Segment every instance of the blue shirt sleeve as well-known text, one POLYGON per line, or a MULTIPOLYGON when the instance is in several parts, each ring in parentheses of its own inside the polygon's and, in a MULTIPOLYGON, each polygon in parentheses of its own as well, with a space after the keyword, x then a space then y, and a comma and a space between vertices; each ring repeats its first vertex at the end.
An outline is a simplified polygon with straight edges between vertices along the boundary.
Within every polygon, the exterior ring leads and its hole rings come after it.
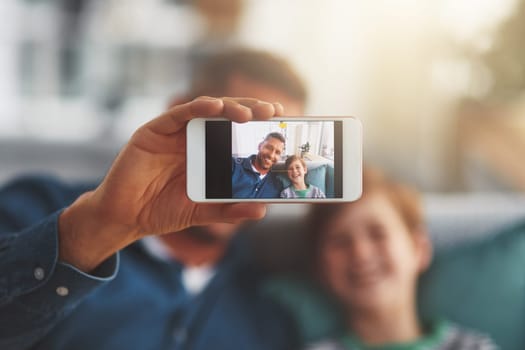
POLYGON ((71 311, 90 293, 114 278, 118 270, 118 255, 112 256, 89 275, 70 265, 58 261, 58 219, 62 208, 66 206, 87 188, 81 186, 73 189, 49 178, 33 177, 17 180, 0 190, 0 349, 24 349, 29 347, 40 339, 71 311))

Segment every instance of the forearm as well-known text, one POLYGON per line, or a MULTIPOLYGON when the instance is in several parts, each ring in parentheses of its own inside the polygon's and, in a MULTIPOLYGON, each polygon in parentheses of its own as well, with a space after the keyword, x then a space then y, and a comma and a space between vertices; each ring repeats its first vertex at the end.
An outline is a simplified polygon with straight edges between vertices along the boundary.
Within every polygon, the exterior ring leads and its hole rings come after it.
POLYGON ((61 213, 58 222, 59 256, 59 261, 72 265, 80 270, 88 273, 92 271, 103 262, 120 250, 135 241, 139 236, 133 232, 133 229, 112 222, 111 218, 104 209, 92 201, 92 192, 88 192, 83 195, 61 213))

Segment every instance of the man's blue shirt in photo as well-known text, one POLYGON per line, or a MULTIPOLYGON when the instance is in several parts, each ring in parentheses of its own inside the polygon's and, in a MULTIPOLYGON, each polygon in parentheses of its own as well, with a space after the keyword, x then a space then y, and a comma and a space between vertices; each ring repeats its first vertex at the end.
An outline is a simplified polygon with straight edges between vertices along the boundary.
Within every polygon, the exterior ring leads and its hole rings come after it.
POLYGON ((252 155, 247 158, 232 158, 232 198, 279 198, 283 187, 281 181, 277 178, 275 173, 270 170, 262 180, 260 174, 252 169, 252 165, 256 155, 252 155))

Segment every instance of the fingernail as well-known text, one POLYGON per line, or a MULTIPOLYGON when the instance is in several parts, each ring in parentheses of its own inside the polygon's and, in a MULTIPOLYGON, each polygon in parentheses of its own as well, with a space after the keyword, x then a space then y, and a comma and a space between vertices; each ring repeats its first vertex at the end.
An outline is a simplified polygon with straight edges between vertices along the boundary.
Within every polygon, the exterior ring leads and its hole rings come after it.
POLYGON ((207 96, 200 96, 196 99, 206 101, 215 101, 219 99, 213 97, 207 96))

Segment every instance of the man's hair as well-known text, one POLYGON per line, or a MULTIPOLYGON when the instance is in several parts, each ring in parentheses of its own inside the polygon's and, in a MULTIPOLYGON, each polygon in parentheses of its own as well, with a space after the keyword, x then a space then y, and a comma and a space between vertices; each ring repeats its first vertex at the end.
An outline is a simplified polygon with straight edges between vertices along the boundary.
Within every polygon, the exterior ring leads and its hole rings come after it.
POLYGON ((218 97, 222 96, 228 85, 230 78, 237 74, 247 78, 280 90, 298 101, 305 103, 307 99, 307 92, 303 82, 299 76, 285 60, 267 52, 239 48, 217 53, 200 60, 194 65, 190 91, 193 98, 202 95, 218 97))
POLYGON ((281 133, 277 132, 272 132, 268 134, 267 134, 263 141, 263 142, 269 140, 270 138, 274 138, 279 140, 280 141, 285 144, 286 143, 286 139, 285 138, 281 133))
POLYGON ((305 170, 307 170, 307 166, 305 160, 301 157, 296 155, 292 155, 288 157, 287 158, 285 162, 285 169, 287 170, 291 164, 295 161, 299 161, 302 165, 305 170))

